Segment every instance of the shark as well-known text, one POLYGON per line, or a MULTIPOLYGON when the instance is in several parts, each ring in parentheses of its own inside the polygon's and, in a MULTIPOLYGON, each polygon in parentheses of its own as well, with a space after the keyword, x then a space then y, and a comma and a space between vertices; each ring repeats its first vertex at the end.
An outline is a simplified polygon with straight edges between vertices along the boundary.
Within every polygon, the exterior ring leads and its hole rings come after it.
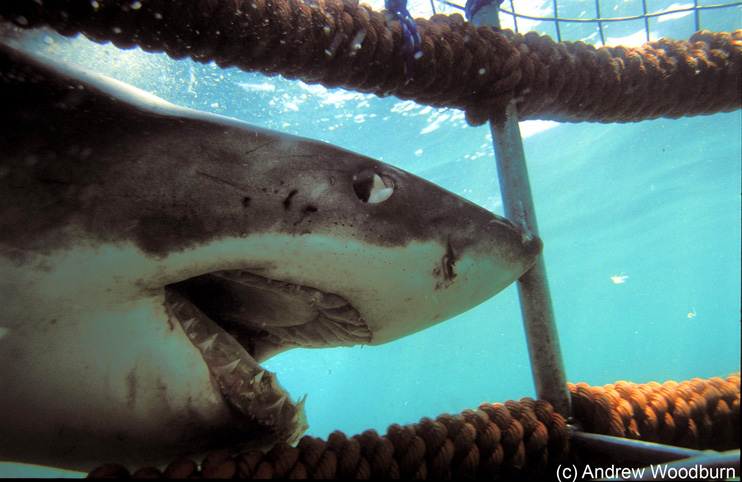
POLYGON ((237 120, 178 107, 145 92, 104 76, 3 44, 0 48, 0 435, 0 460, 87 471, 107 461, 143 466, 222 447, 267 448, 278 442, 295 443, 308 427, 302 399, 294 399, 260 363, 287 349, 383 344, 404 337, 465 312, 509 286, 533 265, 543 249, 541 240, 520 227, 432 183, 390 165, 328 144, 264 129, 237 120))

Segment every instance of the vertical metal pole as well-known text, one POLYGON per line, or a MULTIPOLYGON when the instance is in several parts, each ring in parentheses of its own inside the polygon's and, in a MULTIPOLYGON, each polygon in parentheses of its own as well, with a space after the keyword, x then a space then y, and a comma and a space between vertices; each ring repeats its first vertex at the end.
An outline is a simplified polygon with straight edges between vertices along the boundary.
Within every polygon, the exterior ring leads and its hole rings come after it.
MULTIPOLYGON (((538 398, 549 401, 557 412, 567 418, 571 415, 571 403, 570 396, 566 383, 566 378, 548 285, 543 254, 534 266, 517 281, 518 290, 536 391, 538 398)), ((518 121, 517 108, 513 100, 507 106, 505 121, 500 123, 490 122, 498 171, 498 175, 506 217, 513 222, 538 235, 538 229, 518 121)), ((490 14, 486 16, 487 24, 482 18, 475 14, 471 21, 476 25, 488 25, 499 27, 499 18, 494 25, 490 14)))
MULTIPOLYGON (((570 398, 550 294, 543 254, 534 266, 518 280, 517 284, 535 386, 538 398, 549 401, 557 412, 568 418, 571 413, 570 398)), ((498 171, 498 175, 506 217, 516 224, 523 226, 532 233, 538 235, 538 228, 518 122, 518 116, 515 101, 511 101, 507 106, 506 119, 503 123, 490 122, 498 171)))

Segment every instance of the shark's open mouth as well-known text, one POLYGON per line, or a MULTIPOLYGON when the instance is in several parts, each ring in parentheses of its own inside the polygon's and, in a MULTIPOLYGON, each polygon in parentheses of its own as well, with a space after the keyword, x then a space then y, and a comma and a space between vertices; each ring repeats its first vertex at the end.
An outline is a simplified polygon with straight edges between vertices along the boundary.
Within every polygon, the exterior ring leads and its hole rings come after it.
MULTIPOLYGON (((166 310, 171 320, 177 320, 190 340, 200 351, 213 380, 229 405, 256 428, 252 432, 263 432, 266 440, 283 439, 290 443, 298 439, 307 428, 302 399, 295 403, 277 381, 275 375, 262 368, 260 362, 287 348, 345 346, 370 342, 371 333, 358 312, 342 297, 312 288, 269 279, 244 270, 228 270, 201 275, 166 287, 166 310)), ((251 435, 251 445, 260 445, 259 440, 251 435)))

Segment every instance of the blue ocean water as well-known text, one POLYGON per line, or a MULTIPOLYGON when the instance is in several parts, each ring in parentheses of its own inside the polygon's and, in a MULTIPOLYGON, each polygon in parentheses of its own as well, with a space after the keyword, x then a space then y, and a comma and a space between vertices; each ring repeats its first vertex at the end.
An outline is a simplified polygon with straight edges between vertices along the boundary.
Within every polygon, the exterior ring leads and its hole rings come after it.
MULTIPOLYGON (((542 122, 523 122, 524 143, 568 381, 600 385, 621 380, 644 382, 722 376, 740 370, 740 290, 742 117, 736 112, 703 117, 624 124, 561 124, 542 122)), ((46 32, 27 40, 28 47, 63 60, 76 63, 137 86, 180 105, 233 117, 276 130, 322 140, 387 162, 425 178, 502 215, 502 209, 489 127, 468 127, 461 112, 449 109, 435 109, 392 98, 381 98, 205 65, 91 43, 82 38, 68 39, 46 32)), ((455 413, 482 403, 535 396, 516 291, 513 287, 457 318, 384 346, 288 351, 264 363, 296 399, 307 393, 308 434, 324 438, 335 429, 350 435, 372 428, 383 434, 391 423, 407 424, 446 412, 455 413)), ((680 19, 674 32, 670 22, 653 24, 666 35, 687 39, 689 29, 680 19)), ((732 15, 709 20, 708 29, 739 28, 742 23, 732 15)), ((40 474, 29 469, 0 464, 0 476, 40 474)), ((630 39, 637 32, 634 26, 621 33, 613 26, 612 37, 630 39)))

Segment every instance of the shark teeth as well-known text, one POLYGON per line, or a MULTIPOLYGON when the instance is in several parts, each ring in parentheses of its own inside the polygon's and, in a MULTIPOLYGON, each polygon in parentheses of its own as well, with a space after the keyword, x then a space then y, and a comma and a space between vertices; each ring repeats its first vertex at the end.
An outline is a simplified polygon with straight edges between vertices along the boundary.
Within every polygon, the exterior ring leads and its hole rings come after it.
POLYGON ((201 343, 196 346, 204 353, 211 349, 219 333, 215 333, 201 343))
POLYGON ((282 411, 284 405, 288 399, 287 395, 283 395, 273 403, 269 405, 262 407, 261 410, 263 415, 268 416, 278 414, 282 411))
POLYGON ((217 369, 221 376, 222 375, 229 375, 233 374, 235 370, 241 361, 240 359, 235 359, 235 360, 225 365, 218 368, 217 369))
POLYGON ((186 331, 187 332, 198 323, 198 320, 194 317, 191 318, 185 321, 181 322, 181 324, 185 332, 186 331))

